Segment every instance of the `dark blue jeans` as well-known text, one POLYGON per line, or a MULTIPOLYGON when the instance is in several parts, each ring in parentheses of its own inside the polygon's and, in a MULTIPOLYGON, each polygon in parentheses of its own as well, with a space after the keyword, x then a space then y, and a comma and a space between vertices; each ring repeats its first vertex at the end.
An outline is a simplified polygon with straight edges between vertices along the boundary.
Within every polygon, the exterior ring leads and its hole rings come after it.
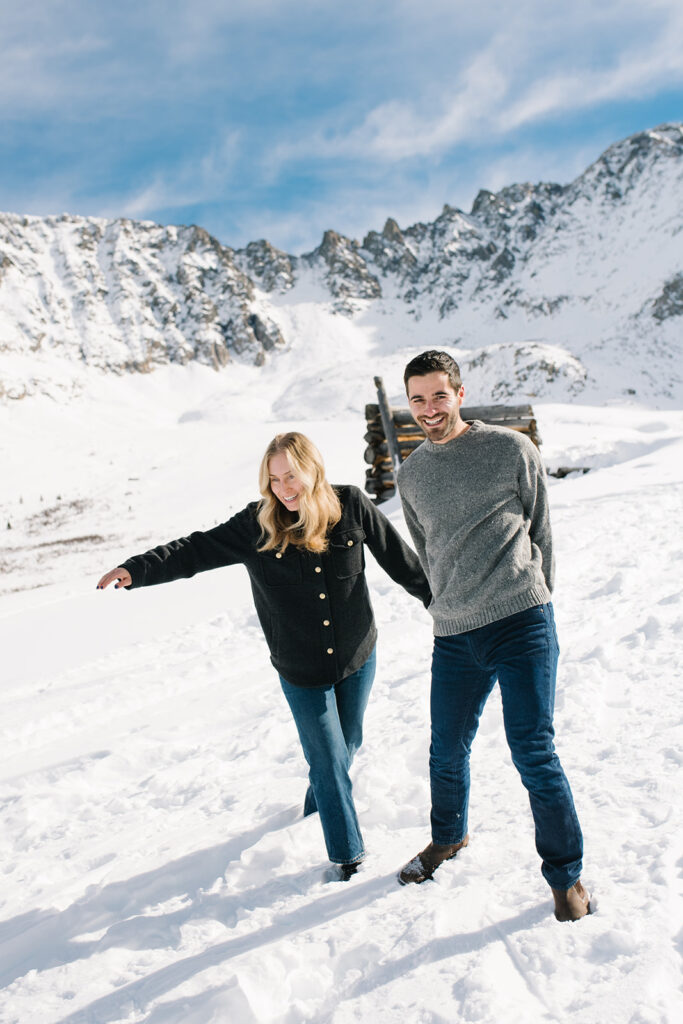
POLYGON ((459 842, 467 832, 470 782, 470 752, 484 705, 497 679, 500 687, 505 731, 514 764, 528 792, 535 828, 536 847, 542 860, 542 873, 552 888, 568 889, 580 878, 583 847, 581 831, 569 785, 555 750, 553 721, 556 672, 559 649, 551 604, 537 606, 466 633, 435 638, 432 665, 430 774, 432 802, 432 840, 443 845, 459 842))
POLYGON ((375 673, 376 658, 375 650, 360 669, 337 684, 312 688, 291 685, 280 676, 281 685, 293 715, 309 770, 310 785, 304 807, 304 814, 309 814, 318 809, 329 859, 334 863, 352 863, 360 861, 364 855, 364 846, 353 800, 349 771, 354 755, 361 746, 363 719, 375 673))

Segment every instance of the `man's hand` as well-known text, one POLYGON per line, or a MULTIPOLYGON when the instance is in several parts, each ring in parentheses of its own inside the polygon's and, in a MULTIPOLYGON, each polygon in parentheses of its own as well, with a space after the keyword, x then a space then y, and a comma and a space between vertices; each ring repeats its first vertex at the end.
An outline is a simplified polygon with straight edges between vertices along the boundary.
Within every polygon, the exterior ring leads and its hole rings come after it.
POLYGON ((115 589, 131 586, 132 580, 130 573, 124 567, 117 567, 104 575, 99 581, 97 585, 97 589, 104 589, 110 584, 116 580, 115 589))

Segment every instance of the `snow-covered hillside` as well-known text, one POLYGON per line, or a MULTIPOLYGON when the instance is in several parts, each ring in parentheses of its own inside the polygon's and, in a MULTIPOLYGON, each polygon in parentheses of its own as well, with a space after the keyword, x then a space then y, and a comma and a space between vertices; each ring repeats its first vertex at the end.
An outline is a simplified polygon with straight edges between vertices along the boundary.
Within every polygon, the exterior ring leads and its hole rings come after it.
POLYGON ((60 399, 89 388, 91 372, 149 372, 169 363, 199 362, 223 372, 232 361, 261 364, 284 351, 299 351, 313 336, 327 337, 331 367, 345 354, 339 339, 371 340, 376 353, 393 352, 409 338, 455 350, 482 401, 528 397, 555 399, 580 395, 594 402, 609 382, 609 394, 679 404, 683 381, 678 355, 683 309, 683 125, 671 123, 614 144, 572 184, 515 184, 495 194, 481 190, 469 214, 447 206, 434 222, 401 229, 392 219, 357 242, 330 230, 314 252, 296 258, 261 240, 236 251, 220 244, 200 228, 68 216, 42 218, 0 214, 0 400, 45 393, 60 399))
MULTIPOLYGON (((672 124, 618 143, 571 185, 518 186, 478 196, 470 215, 448 208, 433 224, 385 228, 356 243, 329 232, 316 252, 295 259, 262 241, 232 252, 198 229, 77 218, 0 218, 0 1024, 576 1024, 673 1024, 680 1019, 681 698, 683 447, 681 328, 683 321, 683 126, 672 124), (282 429, 302 429, 320 445, 332 481, 364 484, 364 405, 375 400, 373 376, 382 375, 392 403, 403 405, 402 368, 420 349, 447 346, 461 361, 468 404, 533 401, 546 465, 590 469, 549 482, 558 564, 555 603, 562 648, 556 714, 558 748, 571 782, 587 842, 584 877, 597 912, 576 924, 557 924, 535 851, 527 799, 508 756, 497 693, 490 698, 474 748, 469 848, 422 887, 398 887, 395 871, 429 839, 428 700, 431 629, 428 614, 370 563, 368 571, 380 632, 378 674, 367 717, 366 742, 353 767, 354 790, 369 857, 348 884, 324 883, 326 862, 318 818, 300 818, 307 774, 293 724, 267 655, 243 571, 236 567, 132 594, 94 590, 101 573, 148 546, 221 521, 257 495, 257 467, 268 440, 282 429)), ((400 504, 394 498, 382 507, 403 532, 400 504)))
MULTIPOLYGON (((326 859, 317 817, 300 818, 307 775, 295 731, 265 649, 242 569, 226 569, 173 585, 127 593, 94 590, 100 573, 147 546, 221 520, 256 496, 256 469, 267 440, 279 429, 302 428, 321 446, 332 480, 363 483, 363 404, 373 399, 372 374, 381 371, 391 394, 398 399, 403 365, 423 340, 403 333, 392 348, 346 316, 331 317, 335 335, 315 334, 319 307, 302 301, 289 315, 303 341, 260 367, 235 363, 219 374, 202 365, 163 367, 151 375, 93 376, 87 392, 66 405, 42 396, 0 406, 1 544, 0 648, 2 652, 0 790, 0 1023, 5 1024, 399 1024, 575 1024, 674 1024, 679 1018, 681 900, 676 867, 680 854, 681 701, 683 413, 615 399, 609 377, 595 403, 535 403, 547 464, 591 467, 590 473, 549 481, 559 568, 555 602, 562 648, 556 718, 559 750, 572 784, 586 838, 585 878, 597 912, 577 924, 558 924, 538 865, 526 796, 508 757, 497 693, 489 701, 474 749, 470 848, 424 886, 399 888, 394 872, 428 840, 428 698, 431 633, 428 614, 370 564, 369 575, 380 631, 378 676, 367 716, 366 742, 353 767, 354 790, 369 854, 361 872, 346 884, 325 884, 326 859)), ((638 386, 643 366, 626 356, 619 370, 638 386)), ((492 352, 492 374, 502 379, 509 365, 492 352)), ((397 499, 383 507, 403 531, 397 499)), ((465 378, 470 400, 478 399, 475 373, 465 378)))

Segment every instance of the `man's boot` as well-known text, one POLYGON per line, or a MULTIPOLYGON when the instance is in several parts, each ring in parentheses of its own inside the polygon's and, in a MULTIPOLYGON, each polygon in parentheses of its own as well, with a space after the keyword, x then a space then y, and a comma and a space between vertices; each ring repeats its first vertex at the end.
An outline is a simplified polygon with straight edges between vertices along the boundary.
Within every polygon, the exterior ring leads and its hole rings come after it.
POLYGON ((412 883, 419 884, 428 879, 432 878, 434 872, 441 863, 456 856, 459 851, 468 845, 469 838, 467 834, 463 840, 455 844, 447 845, 440 845, 431 843, 402 868, 397 877, 401 885, 412 883))
POLYGON ((552 889, 555 905, 554 913, 557 920, 563 922, 577 920, 591 913, 590 896, 579 879, 569 890, 552 889))

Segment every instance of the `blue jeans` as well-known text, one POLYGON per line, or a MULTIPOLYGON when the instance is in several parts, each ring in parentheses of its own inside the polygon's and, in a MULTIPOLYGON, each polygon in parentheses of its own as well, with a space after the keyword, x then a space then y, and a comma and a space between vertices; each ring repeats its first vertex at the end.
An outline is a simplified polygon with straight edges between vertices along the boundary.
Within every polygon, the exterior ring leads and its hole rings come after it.
POLYGON ((432 836, 434 843, 446 845, 458 842, 466 835, 470 784, 470 751, 486 701, 497 679, 501 693, 505 731, 513 762, 528 792, 535 828, 536 847, 542 860, 542 873, 552 888, 568 889, 580 878, 583 847, 582 836, 569 785, 553 745, 553 721, 556 672, 559 649, 551 603, 534 607, 463 634, 435 638, 432 664, 430 773, 432 804, 432 836))
POLYGON ((292 685, 280 676, 281 685, 293 715, 308 766, 310 785, 305 801, 304 814, 309 814, 318 809, 329 859, 334 863, 354 863, 363 859, 364 845, 353 801, 349 771, 354 755, 361 745, 363 718, 375 674, 376 656, 374 651, 360 669, 340 682, 333 685, 310 688, 292 685))

